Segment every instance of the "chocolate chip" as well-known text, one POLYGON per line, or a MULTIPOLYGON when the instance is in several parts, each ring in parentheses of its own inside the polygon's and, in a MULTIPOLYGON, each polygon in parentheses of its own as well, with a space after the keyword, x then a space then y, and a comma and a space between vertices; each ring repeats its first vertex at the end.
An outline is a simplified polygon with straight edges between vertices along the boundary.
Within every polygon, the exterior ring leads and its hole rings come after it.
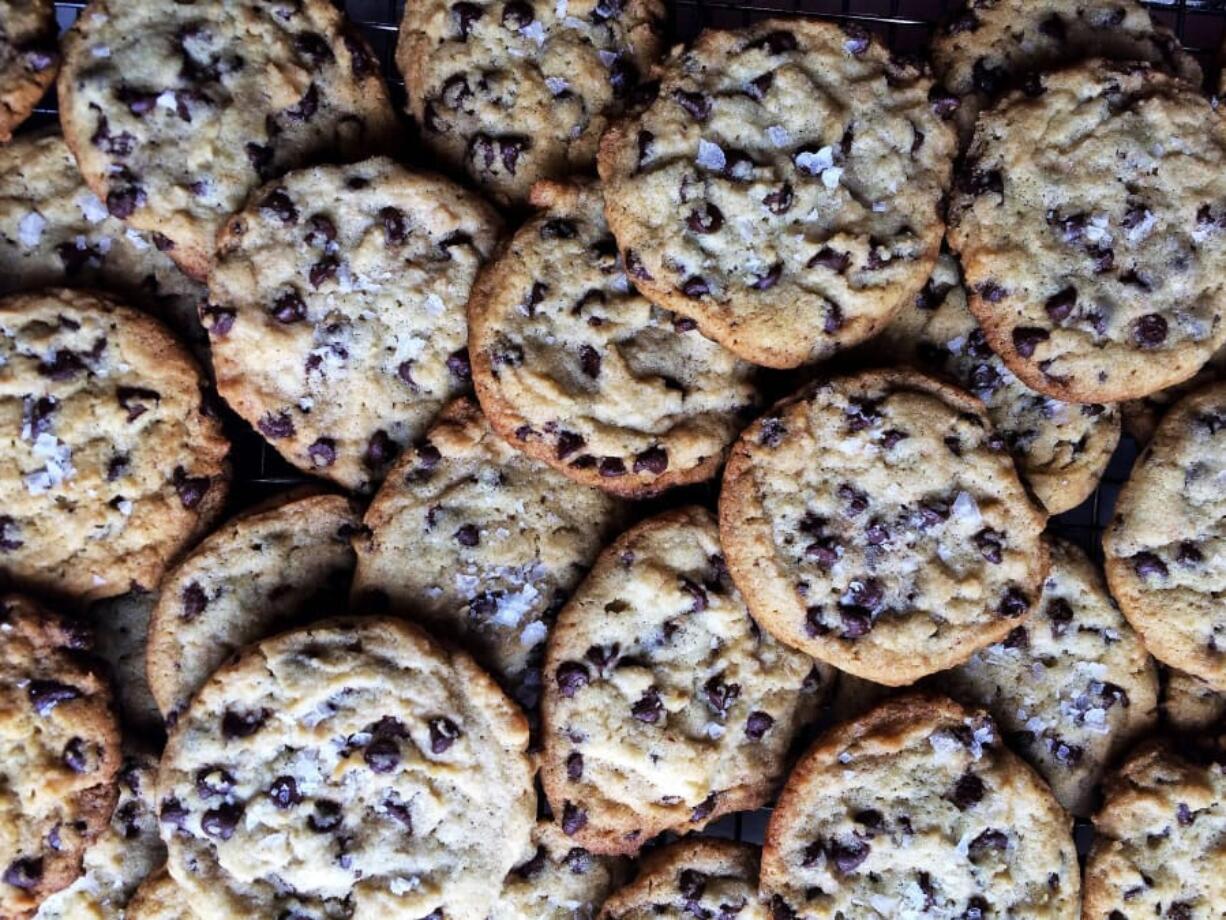
POLYGON ((861 56, 867 51, 871 43, 871 34, 862 26, 856 23, 843 21, 840 26, 847 37, 844 43, 844 47, 847 52, 855 56, 861 56))
MULTIPOLYGON (((961 99, 939 85, 935 85, 929 90, 928 99, 931 110, 937 117, 944 121, 951 119, 961 107, 961 99)), ((974 194, 982 194, 981 191, 974 194)))
POLYGON ((861 865, 867 858, 871 851, 870 845, 863 841, 854 838, 845 842, 831 840, 826 848, 828 857, 841 874, 849 874, 861 865))
POLYGON ((298 789, 296 781, 293 777, 283 775, 274 779, 268 788, 268 796, 276 807, 282 809, 287 809, 301 803, 302 796, 298 789))
POLYGON ((203 588, 197 582, 192 582, 185 587, 181 595, 182 607, 181 620, 186 621, 191 621, 200 615, 206 608, 208 604, 208 598, 203 588))
POLYGON ((205 811, 201 818, 201 829, 207 835, 225 841, 231 838, 243 813, 243 807, 237 803, 228 803, 205 811))
POLYGON ((295 434, 295 427, 291 418, 286 412, 276 414, 267 413, 258 420, 257 426, 261 433, 271 439, 279 439, 291 437, 295 434))
POLYGON ((559 691, 563 697, 568 699, 573 698, 576 692, 590 683, 589 672, 586 666, 579 662, 571 661, 565 661, 558 666, 555 677, 559 691))
POLYGON ((309 828, 316 833, 330 833, 340 826, 343 821, 342 807, 338 802, 327 799, 318 799, 314 803, 313 813, 308 817, 307 822, 309 828))
POLYGON ((1072 312, 1077 300, 1077 290, 1069 285, 1047 299, 1045 309, 1052 321, 1058 323, 1068 318, 1072 312))
POLYGON ((471 548, 479 545, 480 541, 480 535, 479 530, 474 524, 464 524, 454 532, 454 539, 462 546, 471 548))
POLYGON ((636 720, 648 724, 654 724, 658 722, 663 714, 663 706, 657 690, 653 687, 649 687, 638 701, 631 706, 631 714, 636 720))
POLYGON ((201 311, 203 321, 210 334, 216 337, 224 337, 232 329, 236 316, 236 310, 223 308, 210 304, 203 307, 201 311))
POLYGON ((700 234, 708 234, 718 231, 724 223, 724 216, 718 207, 710 203, 704 203, 690 213, 686 219, 687 226, 694 232, 700 234))
POLYGON ((6 884, 24 891, 28 891, 38 887, 42 880, 44 870, 42 857, 24 857, 12 861, 4 872, 3 879, 6 884))
POLYGON ((260 203, 261 210, 266 211, 286 225, 292 225, 297 222, 299 215, 298 211, 284 188, 279 188, 269 193, 260 203))
POLYGON ((712 103, 710 97, 700 92, 691 92, 679 89, 674 91, 673 96, 674 101, 693 118, 700 121, 704 120, 710 115, 712 103))
POLYGON ((183 467, 175 467, 173 475, 173 483, 183 507, 189 510, 196 508, 208 492, 211 486, 210 480, 205 477, 189 477, 183 467))
POLYGON ((324 282, 334 278, 339 267, 339 261, 334 256, 325 256, 324 258, 314 263, 308 271, 308 279, 313 288, 318 289, 324 282))
POLYGON ((661 475, 668 469, 669 461, 667 451, 662 447, 657 445, 648 448, 636 455, 633 465, 633 472, 637 474, 642 473, 648 473, 652 475, 661 475))
POLYGON ((78 688, 53 680, 34 679, 30 681, 26 688, 28 697, 36 712, 41 716, 47 716, 59 704, 76 699, 81 696, 81 692, 78 688))
POLYGON ((773 726, 775 720, 768 714, 761 711, 754 711, 749 714, 746 724, 746 735, 752 740, 757 741, 762 739, 773 726))
POLYGON ((1047 606, 1045 613, 1052 623, 1052 631, 1054 636, 1058 638, 1064 634, 1068 624, 1072 622, 1074 614, 1072 609, 1068 602, 1061 598, 1054 598, 1047 606))
POLYGON ((719 792, 713 792, 694 808, 691 813, 691 821, 695 822, 702 821, 708 818, 714 811, 718 801, 719 792))
POLYGON ((1013 345, 1019 356, 1026 358, 1032 357, 1039 343, 1049 340, 1050 336, 1049 331, 1036 327, 1018 327, 1012 331, 1012 339, 1013 345))
POLYGON ((1152 577, 1166 578, 1169 574, 1168 568, 1161 558, 1151 552, 1143 551, 1136 554, 1133 558, 1133 569, 1138 576, 1144 579, 1152 577))
POLYGON ((306 304, 296 292, 287 292, 280 295, 273 304, 272 315, 279 322, 286 325, 305 320, 307 313, 306 304))
POLYGON ((608 478, 616 478, 625 475, 626 471, 624 461, 616 457, 607 456, 600 459, 598 468, 598 472, 601 477, 608 478))
POLYGON ((1024 615, 1029 608, 1030 602, 1024 593, 1016 587, 1010 587, 1003 596, 998 607, 999 614, 1008 618, 1015 618, 1024 615))
POLYGON ((401 246, 405 241, 408 234, 408 223, 404 212, 391 206, 382 208, 378 213, 383 226, 385 243, 386 247, 401 246))
POLYGON ((634 61, 625 56, 620 56, 610 65, 608 78, 614 97, 618 99, 625 98, 639 82, 640 76, 637 66, 634 61))
POLYGON ((84 740, 79 737, 72 737, 64 747, 61 754, 61 761, 73 773, 82 774, 86 772, 88 767, 87 751, 84 740))
POLYGON ((1003 534, 990 528, 984 528, 975 534, 973 539, 983 558, 994 565, 1002 562, 1002 551, 1005 538, 1003 534))
POLYGON ((391 462, 400 453, 400 447, 388 434, 385 430, 379 429, 369 439, 363 459, 364 464, 369 468, 377 469, 391 462))
POLYGON ((450 354, 446 360, 446 367, 456 379, 462 381, 467 381, 471 379, 471 365, 467 348, 462 348, 450 354))
POLYGON ((985 792, 985 785, 979 777, 971 773, 965 773, 957 782, 951 795, 951 799, 958 808, 964 811, 977 804, 983 799, 985 792))
POLYGON ((436 717, 429 720, 428 726, 431 742, 431 752, 437 755, 445 753, 463 733, 454 721, 446 717, 436 717))
POLYGON ((264 725, 271 714, 270 710, 262 709, 251 711, 239 711, 227 708, 223 716, 221 726, 222 736, 227 740, 250 737, 259 731, 264 725))
POLYGON ((586 442, 583 437, 575 433, 569 431, 563 430, 558 435, 555 453, 556 458, 560 460, 564 459, 585 446, 586 442))
POLYGON ((973 859, 991 850, 1005 850, 1008 846, 1008 837, 1004 832, 994 829, 986 829, 969 843, 969 855, 973 859))
POLYGON ((821 266, 842 275, 850 265, 851 259, 849 253, 832 249, 828 246, 823 246, 807 263, 807 267, 811 268, 821 266))
POLYGON ((504 5, 500 23, 506 28, 515 31, 519 31, 532 23, 535 19, 534 11, 531 5, 523 0, 510 0, 504 5))
POLYGON ((334 464, 337 454, 335 441, 331 438, 321 437, 311 444, 308 448, 308 455, 314 467, 319 468, 325 468, 334 464))
POLYGON ((458 36, 461 41, 466 41, 475 23, 483 17, 484 10, 476 4, 469 2, 459 2, 452 5, 451 10, 458 32, 458 36))
POLYGON ((1159 346, 1167 339, 1168 325, 1164 317, 1158 314, 1148 314, 1139 318, 1135 323, 1133 329, 1133 339, 1141 348, 1155 348, 1159 346))
POLYGON ((566 762, 566 771, 568 780, 575 782, 579 781, 583 777, 584 761, 582 754, 577 751, 573 751, 568 756, 566 762))
POLYGON ((1204 556, 1198 547, 1193 543, 1186 541, 1180 543, 1177 553, 1176 561, 1182 566, 1191 568, 1201 564, 1204 560, 1204 556))
POLYGON ((849 484, 843 483, 838 486, 836 490, 837 497, 844 502, 845 513, 852 518, 867 510, 869 502, 866 494, 856 489, 849 484))
POLYGON ((564 804, 561 824, 563 832, 568 836, 573 836, 585 827, 587 823, 587 815, 586 811, 567 800, 564 804))
POLYGON ((778 282, 782 275, 783 267, 782 262, 776 262, 768 268, 764 274, 755 276, 749 286, 755 290, 764 291, 773 288, 778 282))
POLYGON ((794 192, 790 183, 786 182, 780 188, 766 194, 763 199, 763 203, 771 213, 778 215, 784 214, 791 209, 794 199, 794 192))
POLYGON ((595 378, 599 376, 601 368, 601 357, 598 351, 590 345, 585 344, 580 347, 579 354, 580 366, 583 373, 590 378, 595 378))

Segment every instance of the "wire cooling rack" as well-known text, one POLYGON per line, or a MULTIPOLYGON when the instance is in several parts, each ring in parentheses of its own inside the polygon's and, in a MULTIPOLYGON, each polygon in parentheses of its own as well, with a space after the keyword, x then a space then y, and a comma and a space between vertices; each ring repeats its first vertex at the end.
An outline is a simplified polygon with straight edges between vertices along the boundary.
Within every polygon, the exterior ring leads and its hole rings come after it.
MULTIPOLYGON (((690 41, 702 28, 737 28, 771 16, 805 16, 855 22, 871 31, 897 52, 922 54, 938 24, 955 4, 955 0, 666 0, 666 34, 670 43, 690 41)), ((1143 0, 1155 19, 1173 31, 1187 50, 1198 58, 1211 84, 1216 87, 1219 52, 1226 34, 1226 0, 1143 0)), ((1125 436, 1117 450, 1099 487, 1081 506, 1051 519, 1050 530, 1081 545, 1101 562, 1101 536, 1137 452, 1137 445, 1125 436)), ((244 424, 231 417, 235 479, 234 493, 240 506, 275 491, 307 481, 244 424)), ((380 59, 398 108, 403 108, 404 89, 394 63, 397 30, 405 0, 333 0, 364 33, 380 59)), ((769 811, 728 816, 709 828, 707 834, 760 843, 769 811)), ((61 30, 71 25, 86 4, 83 0, 56 0, 57 19, 61 30)), ((34 124, 53 122, 58 116, 53 92, 36 110, 34 124)), ((1087 822, 1077 822, 1078 850, 1084 855, 1093 832, 1087 822)), ((712 497, 710 490, 696 497, 712 497)))

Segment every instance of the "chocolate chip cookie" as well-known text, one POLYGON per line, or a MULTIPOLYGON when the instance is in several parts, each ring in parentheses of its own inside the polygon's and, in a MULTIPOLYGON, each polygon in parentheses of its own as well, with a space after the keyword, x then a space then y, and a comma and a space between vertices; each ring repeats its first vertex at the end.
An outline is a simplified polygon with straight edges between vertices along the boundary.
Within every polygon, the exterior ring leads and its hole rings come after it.
POLYGON ((619 886, 627 874, 628 865, 620 858, 594 855, 580 847, 575 847, 554 821, 540 821, 533 832, 536 851, 529 860, 513 868, 505 880, 497 903, 490 912, 488 920, 592 920, 611 891, 619 886))
POLYGON ((1190 378, 1226 340, 1226 297, 1217 271, 1226 255, 1226 123, 1192 86, 1145 65, 1094 61, 1042 78, 1040 95, 1018 91, 981 117, 950 202, 950 242, 961 256, 972 308, 992 347, 1019 378, 1036 390, 1061 400, 1096 403, 1138 398, 1190 378))
POLYGON ((1205 682, 1185 672, 1174 669, 1167 669, 1162 694, 1162 714, 1167 725, 1177 732, 1194 735, 1226 724, 1226 692, 1215 690, 1205 682))
POLYGON ((944 230, 938 204, 948 187, 956 138, 941 104, 930 100, 932 82, 920 68, 895 59, 861 27, 816 21, 767 20, 737 31, 706 31, 688 48, 679 48, 662 64, 659 97, 639 115, 616 124, 602 139, 598 168, 605 183, 606 214, 633 282, 652 301, 693 319, 705 334, 756 364, 785 368, 823 359, 878 332, 921 288, 931 274, 944 230))
POLYGON ((812 716, 832 673, 758 629, 727 574, 713 517, 700 507, 667 511, 636 526, 611 543, 560 615, 547 647, 542 708, 543 731, 542 780, 549 802, 566 836, 595 853, 632 853, 661 831, 696 831, 724 814, 762 806, 778 787, 795 734, 812 716))
POLYGON ((651 89, 642 85, 664 46, 659 24, 665 12, 662 0, 497 0, 414 0, 405 5, 395 63, 405 79, 410 112, 420 125, 423 143, 448 167, 464 174, 502 205, 524 205, 534 181, 592 171, 599 138, 611 120, 651 89))
POLYGON ((1091 494, 1106 468, 1120 437, 1120 412, 1112 405, 1067 403, 1035 392, 1019 380, 990 348, 983 330, 969 310, 955 259, 943 253, 928 284, 868 346, 872 356, 888 366, 901 361, 950 380, 983 401, 989 417, 1011 453, 1026 484, 1051 514, 1075 508, 1091 494))
POLYGON ((82 873, 82 855, 104 831, 116 801, 115 778, 121 762, 118 729, 113 715, 108 680, 83 657, 89 652, 89 634, 78 624, 66 620, 17 595, 3 595, 0 603, 0 797, 0 916, 14 920, 30 917, 46 898, 71 884, 82 873))
POLYGON ((409 171, 387 159, 377 158, 354 165, 317 167, 291 173, 257 191, 244 209, 223 227, 203 318, 210 333, 219 392, 293 465, 356 490, 372 489, 404 446, 420 435, 442 406, 470 385, 464 307, 480 266, 492 253, 499 227, 497 215, 478 197, 439 177, 409 171))
POLYGON ((1090 57, 1150 62, 1199 86, 1204 76, 1194 57, 1183 51, 1175 35, 1152 19, 1148 10, 1140 3, 1129 0, 966 0, 958 5, 934 37, 931 48, 934 68, 946 89, 953 93, 959 104, 956 118, 963 140, 969 142, 977 115, 1009 90, 1022 86, 1035 86, 1036 75, 1090 57))
POLYGON ((166 850, 159 837, 158 822, 154 802, 157 762, 150 754, 129 752, 118 775, 119 794, 109 824, 85 854, 82 874, 74 883, 45 900, 35 915, 35 920, 125 920, 125 909, 140 884, 163 864, 166 850))
POLYGON ((1162 420, 1148 449, 1139 457, 1116 502, 1114 517, 1103 539, 1107 576, 1114 598, 1155 657, 1208 683, 1213 689, 1226 690, 1226 612, 1220 600, 1223 583, 1223 547, 1226 543, 1226 500, 1221 485, 1226 476, 1226 383, 1217 383, 1197 391, 1177 403, 1162 420))
POLYGON ((928 916, 952 918, 1021 917, 1069 920, 1078 916, 1080 873, 1069 820, 1038 776, 1005 747, 992 720, 982 711, 968 710, 943 697, 912 694, 882 704, 861 718, 835 728, 820 739, 798 764, 772 813, 762 858, 762 893, 771 900, 773 918, 890 917, 928 916))
POLYGON ((149 622, 146 659, 148 682, 162 715, 175 720, 210 674, 239 648, 280 631, 301 620, 314 620, 345 611, 355 557, 350 541, 359 526, 359 511, 348 499, 333 495, 318 495, 273 503, 238 516, 205 539, 164 577, 149 622))
POLYGON ((978 652, 965 664, 933 678, 940 687, 962 701, 987 708, 1005 733, 1013 749, 1030 762, 1050 786, 1059 803, 1074 814, 1087 815, 1093 810, 1098 782, 1117 757, 1157 724, 1158 671, 1142 643, 1114 605, 1098 572, 1083 551, 1064 541, 1052 541, 1052 565, 1035 613, 1001 642, 978 652))
POLYGON ((1156 917, 1191 920, 1220 918, 1226 901, 1226 780, 1222 764, 1195 765, 1157 746, 1148 746, 1133 755, 1107 785, 1104 804, 1095 818, 1096 839, 1087 862, 1083 914, 1088 920, 1156 917))
POLYGON ((167 871, 164 869, 146 880, 140 887, 126 909, 124 920, 197 920, 184 901, 184 895, 167 871))
POLYGON ((723 839, 688 838, 659 848, 646 857, 634 882, 622 888, 608 900, 598 920, 646 920, 660 917, 681 919, 689 917, 732 918, 739 920, 768 920, 770 915, 757 890, 759 852, 756 847, 723 839))
POLYGON ((157 321, 100 294, 59 288, 0 298, 0 365, 5 381, 0 404, 0 579, 84 601, 121 594, 136 586, 156 586, 167 564, 211 521, 224 503, 229 472, 225 457, 229 447, 219 423, 202 400, 200 371, 185 350, 157 321))
POLYGON ((392 150, 396 142, 397 126, 377 61, 367 44, 328 0, 201 0, 191 3, 150 4, 111 0, 91 0, 63 39, 64 63, 58 82, 61 123, 87 183, 112 215, 142 230, 161 233, 169 243, 168 253, 186 272, 203 281, 210 265, 217 230, 257 186, 289 170, 327 159, 349 159, 392 150))
POLYGON ((9 141, 15 128, 26 119, 55 79, 60 60, 57 44, 57 30, 53 0, 0 0, 0 144, 9 141))
POLYGON ((634 290, 601 213, 602 201, 598 186, 548 183, 534 187, 531 201, 543 210, 518 231, 500 257, 485 267, 468 306, 470 345, 476 391, 494 427, 517 447, 580 482, 636 498, 714 476, 755 397, 751 367, 697 331, 693 321, 653 305, 634 290))
POLYGON ((981 403, 959 390, 910 370, 872 371, 824 381, 779 404, 745 431, 731 453, 720 499, 720 531, 730 570, 756 620, 782 641, 855 675, 895 687, 965 661, 974 651, 1004 639, 1036 601, 1048 566, 1041 534, 1046 517, 1028 498, 1001 437, 994 432, 981 403))
POLYGON ((530 854, 529 837, 535 819, 526 720, 465 653, 445 649, 411 624, 390 618, 331 620, 257 644, 209 678, 173 730, 161 763, 158 792, 169 871, 200 920, 226 920, 234 916, 355 918, 444 916, 458 920, 484 920, 499 894, 498 881, 530 854))
POLYGON ((433 633, 459 640, 529 710, 538 703, 544 642, 560 609, 621 522, 623 508, 613 497, 576 483, 518 451, 495 434, 474 402, 464 399, 449 405, 423 440, 400 460, 366 512, 364 532, 354 540, 358 561, 353 586, 356 608, 390 609, 424 623, 433 633))
POLYGON ((128 226, 110 215, 103 203, 83 182, 72 154, 59 134, 45 131, 21 136, 0 149, 0 294, 60 285, 100 288, 164 320, 202 356, 205 338, 197 313, 206 289, 183 274, 164 251, 168 241, 157 232, 147 233, 128 226))

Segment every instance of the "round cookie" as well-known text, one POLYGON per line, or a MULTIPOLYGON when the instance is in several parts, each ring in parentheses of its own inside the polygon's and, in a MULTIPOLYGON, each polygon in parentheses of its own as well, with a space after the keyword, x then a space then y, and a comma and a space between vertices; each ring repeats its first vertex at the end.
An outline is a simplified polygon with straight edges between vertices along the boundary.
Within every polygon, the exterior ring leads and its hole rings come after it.
POLYGON ((350 489, 371 490, 401 449, 420 435, 441 407, 469 385, 464 308, 481 263, 492 254, 500 223, 492 209, 474 195, 436 176, 411 172, 388 159, 377 158, 353 165, 316 167, 291 173, 255 192, 246 208, 229 220, 219 235, 217 261, 209 279, 209 301, 202 314, 210 333, 219 392, 288 460, 302 470, 329 478, 350 489))
POLYGON ((148 754, 131 753, 127 756, 119 773, 119 795, 107 827, 85 854, 82 873, 75 883, 44 900, 33 920, 125 920, 125 909, 140 883, 164 863, 165 848, 158 835, 158 821, 154 805, 157 761, 148 754))
POLYGON ((770 899, 774 918, 862 917, 871 916, 965 918, 1018 917, 1072 920, 1078 916, 1080 873, 1069 819, 1036 774, 1005 747, 990 717, 941 697, 910 694, 882 704, 855 721, 838 726, 819 739, 795 768, 771 817, 762 858, 762 894, 770 899))
POLYGON ((547 647, 544 679, 541 775, 545 792, 565 834, 578 845, 598 853, 634 853, 659 832, 699 830, 724 814, 764 806, 781 781, 796 732, 812 718, 831 673, 759 630, 726 574, 715 521, 705 509, 689 507, 663 513, 632 528, 607 547, 559 617, 547 647))
POLYGON ((0 143, 8 143, 15 128, 27 118, 55 79, 60 60, 57 44, 57 27, 53 0, 0 0, 0 143))
POLYGON ((1022 381, 1042 393, 1064 400, 1097 403, 1138 398, 1190 378, 1226 340, 1225 297, 1218 269, 1226 255, 1226 126, 1207 100, 1190 85, 1143 65, 1094 61, 1043 77, 1041 95, 1017 92, 981 117, 951 200, 949 241, 961 257, 972 308, 991 346, 1022 381))
POLYGON ((1199 735, 1226 724, 1226 692, 1215 690, 1203 681, 1177 669, 1166 669, 1162 697, 1161 711, 1167 725, 1177 732, 1189 735, 1199 735))
POLYGON ((155 587, 168 563, 214 518, 224 502, 228 484, 227 443, 219 422, 203 402, 201 373, 184 348, 154 319, 92 292, 52 289, 0 298, 0 481, 0 579, 81 600, 115 596, 138 586, 155 587))
POLYGON ((168 722, 176 719, 208 677, 238 649, 289 627, 294 622, 344 610, 355 559, 350 540, 359 527, 359 510, 348 499, 332 494, 298 498, 292 495, 240 515, 207 537, 165 576, 149 620, 146 659, 148 684, 161 712, 168 722))
POLYGON ((146 656, 150 620, 158 598, 157 593, 141 590, 98 602, 90 606, 85 616, 94 629, 96 655, 105 661, 113 677, 116 700, 122 723, 139 737, 160 742, 164 733, 163 718, 150 689, 146 673, 146 656))
POLYGON ((964 143, 970 140, 977 115, 1010 89, 1029 84, 1037 73, 1053 70, 1087 57, 1151 62, 1199 86, 1204 76, 1194 57, 1182 50, 1177 36, 1153 21, 1147 8, 1133 0, 976 0, 959 3, 933 38, 931 49, 934 70, 944 86, 958 98, 957 121, 964 143))
POLYGON ((488 920, 592 920, 611 891, 619 885, 626 875, 628 866, 620 858, 597 856, 573 844, 553 821, 540 821, 532 834, 537 849, 531 859, 513 868, 504 881, 498 901, 490 912, 488 920))
POLYGON ((751 367, 697 332, 692 322, 653 305, 632 288, 601 213, 602 200, 596 184, 568 185, 549 182, 536 185, 531 201, 543 210, 516 233, 500 257, 486 266, 469 302, 469 342, 476 393, 496 430, 520 449, 582 483, 631 497, 648 496, 674 486, 707 480, 715 474, 740 426, 741 416, 756 403, 751 367))
POLYGON ((1221 602, 1223 548, 1226 544, 1226 499, 1221 484, 1226 475, 1226 383, 1216 383, 1185 397, 1165 415, 1148 449, 1137 460, 1117 499, 1113 519, 1103 538, 1106 574, 1112 594, 1155 658, 1204 680, 1214 689, 1226 691, 1226 611, 1221 602))
POLYGON ((167 241, 160 234, 140 231, 109 215, 107 209, 82 180, 73 155, 59 134, 48 131, 22 135, 0 149, 0 294, 60 285, 100 288, 160 318, 193 345, 198 355, 203 356, 205 336, 196 311, 207 294, 204 287, 185 276, 163 251, 167 241))
POLYGON ((602 139, 598 168, 605 185, 606 214, 634 284, 652 301, 695 320, 700 330, 747 360, 772 367, 791 367, 825 358, 878 332, 921 288, 931 274, 944 230, 939 204, 948 188, 956 140, 940 105, 929 101, 932 82, 920 68, 895 59, 859 25, 776 19, 733 31, 704 31, 689 48, 677 48, 662 66, 660 94, 640 115, 620 121, 602 139))
POLYGON ((770 920, 766 904, 758 897, 757 884, 759 854, 756 847, 728 840, 690 837, 661 847, 645 858, 636 879, 609 898, 597 920, 647 920, 660 917, 684 920, 691 918, 725 918, 739 920, 770 920))
POLYGON ((358 562, 353 584, 354 605, 367 609, 390 609, 425 624, 434 634, 450 637, 472 652, 526 709, 534 708, 539 698, 544 644, 556 615, 620 524, 624 510, 614 498, 574 482, 515 449, 496 435, 473 401, 461 399, 447 407, 423 441, 404 455, 373 500, 364 520, 365 528, 354 542, 358 562))
POLYGON ((158 793, 169 871, 200 920, 221 920, 235 916, 356 918, 445 916, 457 920, 484 920, 499 893, 498 881, 527 856, 534 813, 526 720, 465 653, 444 649, 415 627, 398 619, 336 619, 261 642, 213 674, 171 733, 161 764, 158 793))
POLYGON ((526 204, 533 182, 592 171, 599 138, 612 119, 651 88, 641 85, 664 47, 659 24, 665 14, 662 0, 557 0, 553 2, 418 0, 405 4, 395 61, 406 82, 409 110, 419 124, 424 145, 454 172, 463 173, 500 205, 526 204))
POLYGON ((113 215, 139 229, 161 233, 171 244, 166 252, 187 272, 202 281, 208 272, 218 228, 259 184, 292 169, 339 156, 347 160, 392 148, 398 129, 375 55, 335 6, 325 0, 210 0, 162 5, 111 0, 91 0, 63 39, 64 64, 58 82, 61 124, 86 182, 113 215))
POLYGON ((1094 491, 1120 438, 1120 412, 1113 406, 1066 403, 1035 392, 1017 379, 988 345, 982 329, 969 311, 956 260, 942 253, 932 277, 912 303, 899 312, 889 326, 867 346, 873 356, 888 367, 900 361, 949 379, 984 402, 989 418, 1016 461, 1021 476, 1049 513, 1056 514, 1078 506, 1094 491))
POLYGON ((896 687, 965 661, 975 651, 1005 638, 1036 601, 1047 569, 1047 553, 1041 538, 1046 516, 1029 500, 1000 437, 994 433, 981 403, 963 392, 910 370, 872 371, 822 382, 777 405, 742 434, 726 467, 720 501, 720 531, 729 569, 757 621, 782 641, 854 675, 896 687))
POLYGON ((124 920, 197 920, 184 901, 182 892, 166 870, 161 871, 147 879, 140 887, 125 911, 124 920))
POLYGON ((86 660, 90 638, 79 624, 72 623, 17 595, 0 595, 0 915, 10 920, 30 917, 47 897, 70 885, 82 873, 82 855, 105 830, 117 798, 115 780, 121 761, 118 729, 112 712, 108 680, 86 660))
POLYGON ((1162 417, 1170 406, 1189 393, 1211 383, 1226 378, 1226 346, 1219 349, 1197 373, 1182 383, 1139 399, 1121 403, 1120 408, 1124 431, 1143 447, 1149 443, 1162 417))
POLYGON ((1194 765, 1154 744, 1135 753, 1108 782, 1103 806, 1094 819, 1096 838, 1087 863, 1083 910, 1085 920, 1112 920, 1155 917, 1191 920, 1218 920, 1226 903, 1226 776, 1222 764, 1194 765))
POLYGON ((1035 613, 1001 642, 978 652, 965 664, 939 675, 933 682, 959 700, 988 709, 1016 751, 1029 761, 1050 786, 1060 804, 1075 815, 1088 815, 1094 807, 1098 784, 1109 766, 1140 737, 1157 725, 1158 673, 1143 644, 1114 605, 1096 569, 1083 551, 1064 541, 1051 542, 1051 566, 1035 613))

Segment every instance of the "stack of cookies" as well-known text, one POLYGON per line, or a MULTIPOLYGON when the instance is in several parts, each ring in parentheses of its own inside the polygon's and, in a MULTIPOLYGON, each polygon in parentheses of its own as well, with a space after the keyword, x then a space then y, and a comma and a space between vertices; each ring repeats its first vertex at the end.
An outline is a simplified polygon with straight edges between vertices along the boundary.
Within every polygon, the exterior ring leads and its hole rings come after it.
POLYGON ((397 115, 378 59, 354 25, 327 0, 91 0, 58 39, 53 3, 0 1, 0 904, 0 920, 520 920, 1225 919, 1226 889, 1226 130, 1196 60, 1134 0, 972 0, 935 25, 927 61, 898 58, 856 17, 765 19, 669 48, 662 0, 407 0, 396 51, 409 117, 397 115), (1100 538, 1076 540, 1063 515, 1098 496, 1121 439, 1141 448, 1100 538), (61 128, 22 124, 54 83, 61 128))

